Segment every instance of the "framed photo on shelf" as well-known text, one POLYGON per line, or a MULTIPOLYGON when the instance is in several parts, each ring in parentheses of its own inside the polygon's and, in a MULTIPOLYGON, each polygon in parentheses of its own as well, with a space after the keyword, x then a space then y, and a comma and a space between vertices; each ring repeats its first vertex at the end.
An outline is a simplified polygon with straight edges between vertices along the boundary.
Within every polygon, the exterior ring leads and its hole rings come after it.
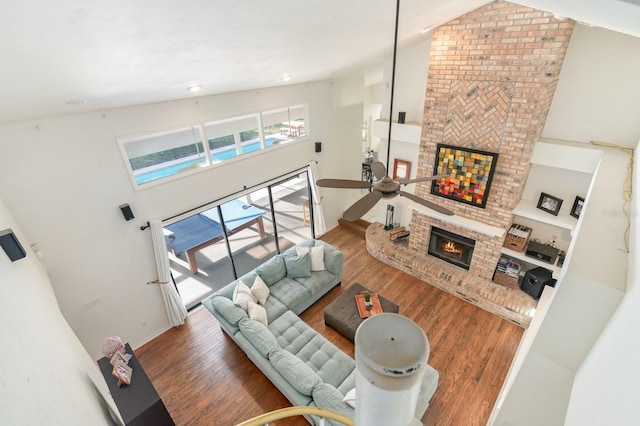
POLYGON ((461 202, 481 208, 485 208, 499 154, 467 148, 442 144, 437 144, 433 175, 450 175, 447 177, 432 181, 431 188, 431 194, 461 202))
POLYGON ((394 160, 393 179, 401 181, 404 180, 408 180, 410 176, 410 171, 411 163, 410 161, 398 159, 397 158, 394 160))
POLYGON ((557 216, 560 210, 563 200, 548 194, 542 192, 538 201, 537 208, 557 216))
POLYGON ((585 199, 579 196, 576 196, 571 210, 570 215, 576 218, 579 218, 584 205, 585 199))
POLYGON ((112 372, 112 375, 118 379, 118 383, 117 384, 119 388, 123 384, 129 385, 131 382, 132 373, 132 369, 124 360, 119 360, 115 362, 112 372))

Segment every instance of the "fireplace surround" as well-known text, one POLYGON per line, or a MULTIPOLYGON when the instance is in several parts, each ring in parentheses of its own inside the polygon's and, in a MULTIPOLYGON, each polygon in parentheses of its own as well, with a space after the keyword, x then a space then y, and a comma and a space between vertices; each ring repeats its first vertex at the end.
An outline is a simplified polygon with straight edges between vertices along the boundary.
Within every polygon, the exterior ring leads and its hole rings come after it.
POLYGON ((454 221, 419 207, 414 209, 409 226, 411 233, 408 241, 397 243, 391 242, 382 225, 373 224, 366 230, 367 249, 374 257, 430 284, 524 327, 528 325, 535 302, 525 293, 491 282, 500 255, 505 234, 514 220, 513 210, 521 198, 528 175, 535 143, 541 136, 573 29, 574 21, 559 19, 550 13, 499 0, 483 6, 437 27, 432 32, 422 126, 417 165, 417 176, 431 176, 438 159, 438 146, 447 145, 470 151, 483 151, 498 154, 491 185, 491 192, 482 208, 431 194, 431 183, 421 182, 415 185, 415 195, 454 211, 454 221), (476 241, 468 269, 425 253, 434 227, 440 227, 476 241), (484 232, 486 227, 502 232, 484 232))
POLYGON ((437 227, 432 227, 428 247, 427 253, 440 259, 469 271, 475 245, 475 240, 463 236, 437 227))

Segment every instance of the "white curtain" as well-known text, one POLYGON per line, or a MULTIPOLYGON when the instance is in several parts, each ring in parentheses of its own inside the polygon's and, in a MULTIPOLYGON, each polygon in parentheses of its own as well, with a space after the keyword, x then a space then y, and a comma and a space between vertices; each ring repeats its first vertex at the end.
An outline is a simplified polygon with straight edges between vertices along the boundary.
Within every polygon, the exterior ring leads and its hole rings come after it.
POLYGON ((184 324, 187 313, 186 309, 173 283, 171 278, 168 254, 166 243, 163 233, 162 221, 156 220, 152 220, 150 223, 150 229, 153 245, 158 277, 158 283, 161 289, 167 314, 172 326, 176 326, 184 324))
POLYGON ((313 222, 316 237, 323 235, 326 231, 326 227, 321 201, 319 190, 316 184, 317 176, 317 161, 311 161, 308 165, 308 172, 313 201, 313 222))

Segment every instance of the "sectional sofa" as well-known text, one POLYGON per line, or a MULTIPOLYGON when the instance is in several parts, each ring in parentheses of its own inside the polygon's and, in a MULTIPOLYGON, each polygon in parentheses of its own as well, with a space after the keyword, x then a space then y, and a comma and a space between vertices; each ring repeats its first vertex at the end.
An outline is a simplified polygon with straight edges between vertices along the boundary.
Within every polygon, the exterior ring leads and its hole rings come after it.
MULTIPOLYGON (((202 303, 216 318, 222 328, 294 406, 308 405, 321 407, 354 418, 354 401, 345 398, 355 387, 355 361, 304 322, 297 316, 330 290, 341 283, 344 254, 322 241, 309 239, 270 259, 252 271, 208 297, 202 303)), ((427 409, 429 401, 436 389, 438 381, 438 372, 427 364, 415 416, 419 419, 427 409)), ((319 424, 320 419, 309 415, 306 419, 312 424, 319 424)), ((325 424, 336 424, 329 420, 325 420, 325 424)))

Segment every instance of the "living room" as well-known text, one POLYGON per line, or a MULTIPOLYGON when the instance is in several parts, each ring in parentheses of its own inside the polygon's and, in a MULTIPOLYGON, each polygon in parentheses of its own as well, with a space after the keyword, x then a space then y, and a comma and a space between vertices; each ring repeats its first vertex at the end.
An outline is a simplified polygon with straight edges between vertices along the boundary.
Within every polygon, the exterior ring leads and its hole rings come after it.
MULTIPOLYGON (((26 325, 3 331, 3 353, 9 361, 19 365, 26 354, 46 378, 55 367, 39 357, 48 352, 47 360, 65 369, 73 368, 61 358, 76 359, 90 371, 89 364, 100 356, 100 348, 105 336, 120 335, 136 348, 169 328, 158 288, 144 284, 154 279, 155 268, 148 234, 137 228, 149 218, 165 218, 228 193, 300 167, 302 161, 317 160, 321 176, 360 179, 361 127, 364 100, 362 77, 350 77, 308 83, 182 100, 6 124, 0 128, 1 139, 14 142, 3 148, 0 194, 3 201, 2 228, 14 228, 25 247, 35 244, 45 258, 40 262, 31 251, 27 260, 12 264, 3 258, 2 281, 13 284, 3 290, 3 300, 12 302, 3 311, 6 324, 14 324, 17 317, 33 316, 26 325), (133 191, 115 140, 116 136, 198 120, 296 102, 308 102, 313 113, 310 128, 311 139, 180 180, 143 191, 133 191), (116 207, 126 201, 131 205, 137 220, 125 223, 116 207), (48 339, 44 322, 58 323, 55 342, 48 339), (315 154, 312 143, 322 140, 322 152, 315 154)), ((638 137, 637 116, 637 38, 600 28, 577 25, 543 134, 548 137, 578 141, 607 140, 635 149, 638 137)), ((606 233, 619 241, 625 222, 621 209, 622 189, 626 159, 621 153, 616 166, 604 174, 613 180, 597 202, 592 202, 580 236, 586 239, 582 247, 599 246, 606 233)), ((631 315, 623 301, 612 325, 587 361, 597 367, 599 357, 619 367, 628 366, 620 383, 614 381, 609 386, 625 386, 633 378, 632 364, 607 358, 602 345, 613 343, 630 361, 637 350, 618 336, 625 334, 626 315, 631 315)), ((607 282, 605 264, 618 261, 621 252, 615 247, 599 260, 584 248, 575 251, 571 266, 599 282, 607 282)), ((323 191, 327 223, 335 225, 343 210, 360 195, 323 191)), ((88 399, 93 389, 80 377, 74 392, 76 402, 88 399)), ((625 291, 627 274, 622 271, 622 285, 619 278, 610 281, 617 291, 625 291)), ((59 424, 68 419, 70 410, 61 410, 59 424)), ((52 395, 35 398, 59 405, 52 395)), ((631 401, 634 394, 630 385, 624 394, 631 401)), ((52 384, 41 384, 39 388, 45 394, 52 384)), ((609 313, 602 320, 601 330, 608 321, 609 313)), ((629 285, 625 299, 633 296, 629 285)), ((44 415, 51 411, 43 404, 44 415)), ((588 381, 589 374, 578 379, 588 381)))

